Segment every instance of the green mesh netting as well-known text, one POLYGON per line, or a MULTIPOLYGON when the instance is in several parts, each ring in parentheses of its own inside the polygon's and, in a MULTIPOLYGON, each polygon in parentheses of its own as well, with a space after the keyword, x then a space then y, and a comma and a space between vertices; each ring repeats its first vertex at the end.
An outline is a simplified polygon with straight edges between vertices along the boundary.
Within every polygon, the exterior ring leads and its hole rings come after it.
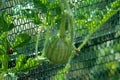
MULTIPOLYGON (((95 32, 88 42, 81 51, 80 54, 76 54, 71 63, 71 67, 68 73, 67 74, 63 72, 62 74, 66 75, 66 78, 63 80, 119 80, 120 78, 119 76, 120 72, 120 11, 117 12, 117 13, 110 18, 107 22, 103 24, 101 28, 95 32)), ((0 3, 0 13, 7 10, 8 16, 14 16, 13 21, 13 22, 16 27, 8 33, 8 40, 12 43, 13 43, 17 35, 21 33, 27 33, 32 36, 31 40, 28 44, 21 48, 18 48, 19 54, 26 53, 29 57, 34 57, 35 49, 35 45, 37 37, 38 31, 38 25, 34 22, 28 19, 28 18, 32 18, 31 14, 30 14, 32 9, 34 10, 36 7, 33 2, 34 0, 2 0, 0 3), (19 17, 23 15, 28 17, 24 18, 19 17)), ((89 23, 91 20, 96 19, 95 16, 97 16, 98 20, 102 18, 102 14, 103 16, 109 9, 109 4, 115 1, 116 0, 70 0, 70 3, 72 3, 73 8, 73 13, 76 20, 75 26, 74 28, 75 32, 74 43, 76 47, 83 42, 83 41, 89 33, 92 28, 87 28, 85 24, 89 23), (84 21, 87 20, 87 22, 84 21)), ((55 76, 59 70, 65 67, 65 64, 58 65, 50 64, 52 63, 42 62, 37 68, 30 70, 28 74, 21 73, 18 80, 27 80, 28 78, 31 80, 57 80, 57 76, 55 76)), ((40 37, 39 41, 38 52, 40 54, 42 50, 44 45, 45 39, 46 30, 44 28, 40 33, 40 37)), ((41 6, 40 8, 35 10, 36 11, 33 12, 38 14, 41 20, 45 18, 45 9, 41 9, 41 6)), ((50 35, 52 35, 58 32, 58 26, 57 28, 55 23, 51 28, 50 31, 50 35)), ((11 61, 9 67, 16 65, 14 61, 11 61)), ((56 0, 50 0, 52 4, 56 0)), ((53 17, 56 13, 52 13, 53 17)), ((17 56, 13 56, 10 58, 14 58, 17 56)))

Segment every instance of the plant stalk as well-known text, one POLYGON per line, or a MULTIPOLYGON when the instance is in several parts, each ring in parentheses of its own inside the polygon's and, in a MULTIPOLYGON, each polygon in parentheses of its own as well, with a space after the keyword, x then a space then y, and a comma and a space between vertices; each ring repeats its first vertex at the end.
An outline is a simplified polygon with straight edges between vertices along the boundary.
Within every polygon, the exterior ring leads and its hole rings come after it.
MULTIPOLYGON (((71 39, 71 43, 72 45, 74 36, 73 23, 73 18, 72 13, 69 6, 68 2, 65 0, 64 1, 64 5, 66 8, 66 12, 68 13, 65 13, 65 14, 68 19, 68 23, 70 27, 70 33, 71 39)), ((70 70, 68 69, 72 66, 70 64, 71 60, 73 57, 75 53, 73 49, 72 54, 69 59, 67 64, 66 65, 64 69, 62 69, 63 74, 62 72, 62 75, 60 70, 57 75, 58 75, 58 78, 56 79, 61 80, 66 77, 63 75, 65 72, 65 74, 70 70)), ((66 27, 61 27, 62 29, 60 30, 63 30, 63 28, 66 29, 64 28, 66 27)), ((62 33, 62 31, 60 32, 62 33)), ((63 19, 64 19, 64 18, 63 17, 63 19)), ((62 21, 63 21, 63 20, 62 19, 62 21)))
POLYGON ((64 11, 64 6, 61 0, 60 5, 61 9, 61 13, 62 17, 61 15, 62 20, 61 18, 60 31, 60 36, 62 39, 65 35, 65 29, 66 19, 66 15, 64 11))
MULTIPOLYGON (((111 18, 113 15, 116 14, 119 9, 118 10, 112 10, 112 11, 110 11, 103 16, 103 19, 100 21, 99 25, 94 25, 97 26, 97 28, 87 36, 87 38, 84 40, 84 42, 76 49, 81 50, 81 48, 83 48, 85 44, 87 43, 90 38, 95 33, 95 31, 97 31, 102 26, 102 24, 104 24, 109 18, 111 18), (110 14, 110 15, 109 14, 110 14), (108 15, 109 15, 109 16, 108 15)), ((93 27, 94 27, 94 26, 93 27)))
POLYGON ((66 17, 64 14, 65 13, 63 13, 61 21, 60 30, 60 37, 63 38, 65 37, 65 29, 66 17))
POLYGON ((38 32, 37 36, 36 45, 35 47, 36 57, 38 57, 38 47, 40 35, 41 30, 41 26, 38 27, 38 32))

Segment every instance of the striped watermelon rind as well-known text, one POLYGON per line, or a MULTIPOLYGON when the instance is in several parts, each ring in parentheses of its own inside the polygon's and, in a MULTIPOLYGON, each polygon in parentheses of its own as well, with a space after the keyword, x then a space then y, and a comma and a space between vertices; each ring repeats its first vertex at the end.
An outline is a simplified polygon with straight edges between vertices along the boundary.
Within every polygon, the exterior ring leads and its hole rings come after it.
POLYGON ((71 55, 72 49, 72 45, 70 39, 66 38, 62 38, 58 35, 56 36, 54 36, 48 39, 49 40, 45 43, 44 50, 45 57, 46 57, 52 62, 56 64, 61 64, 67 62, 69 58, 71 55))

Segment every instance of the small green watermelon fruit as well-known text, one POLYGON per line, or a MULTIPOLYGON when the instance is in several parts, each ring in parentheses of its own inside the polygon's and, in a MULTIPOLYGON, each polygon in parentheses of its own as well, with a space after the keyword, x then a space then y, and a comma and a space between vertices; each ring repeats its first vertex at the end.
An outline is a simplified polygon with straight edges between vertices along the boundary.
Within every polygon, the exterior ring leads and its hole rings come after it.
POLYGON ((58 35, 56 36, 54 36, 48 39, 48 40, 45 44, 44 49, 44 53, 45 57, 46 57, 52 62, 56 64, 62 64, 68 61, 68 60, 71 55, 73 46, 71 42, 70 38, 62 38, 58 35))

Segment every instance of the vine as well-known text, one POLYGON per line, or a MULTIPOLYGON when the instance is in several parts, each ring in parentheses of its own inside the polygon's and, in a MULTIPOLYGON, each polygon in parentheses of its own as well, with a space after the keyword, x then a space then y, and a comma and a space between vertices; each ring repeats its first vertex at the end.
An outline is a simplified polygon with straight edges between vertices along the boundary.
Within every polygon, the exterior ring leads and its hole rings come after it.
MULTIPOLYGON (((95 24, 95 21, 92 21, 91 24, 93 27, 93 28, 96 27, 96 28, 92 30, 92 31, 83 42, 77 49, 77 50, 81 50, 88 41, 90 38, 94 33, 96 31, 110 18, 119 11, 119 7, 117 10, 111 10, 106 13, 103 17, 103 19, 98 23, 100 24, 95 24)), ((57 76, 56 74, 57 80, 60 80, 65 79, 65 73, 66 75, 69 71, 71 65, 70 64, 71 61, 74 56, 75 52, 73 49, 72 54, 67 63, 64 69, 58 72, 57 76)), ((73 27, 73 20, 72 16, 69 16, 69 21, 70 19, 69 23, 71 26, 71 33, 70 31, 71 35, 71 39, 73 39, 73 32, 74 34, 73 30, 74 32, 73 27)), ((115 8, 117 8, 114 6, 119 6, 117 2, 119 1, 116 1, 112 3, 111 2, 110 7, 114 9, 115 8), (116 4, 118 5, 115 5, 116 4)), ((71 13, 70 8, 68 5, 69 5, 67 1, 65 0, 64 0, 65 6, 68 12, 71 13)))

